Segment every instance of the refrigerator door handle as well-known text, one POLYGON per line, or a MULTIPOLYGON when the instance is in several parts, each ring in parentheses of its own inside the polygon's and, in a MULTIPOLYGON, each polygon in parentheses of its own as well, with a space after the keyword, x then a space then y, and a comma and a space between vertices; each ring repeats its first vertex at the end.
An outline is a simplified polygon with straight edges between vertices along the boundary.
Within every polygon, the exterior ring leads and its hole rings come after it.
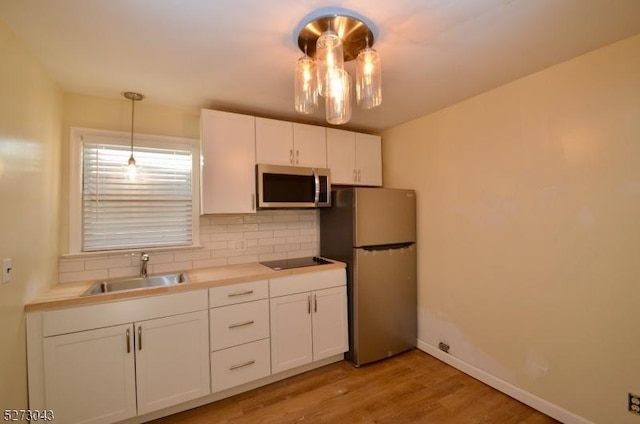
POLYGON ((400 243, 380 245, 370 246, 363 246, 362 249, 366 251, 380 251, 400 249, 406 248, 411 246, 414 245, 414 242, 406 242, 404 243, 400 243))

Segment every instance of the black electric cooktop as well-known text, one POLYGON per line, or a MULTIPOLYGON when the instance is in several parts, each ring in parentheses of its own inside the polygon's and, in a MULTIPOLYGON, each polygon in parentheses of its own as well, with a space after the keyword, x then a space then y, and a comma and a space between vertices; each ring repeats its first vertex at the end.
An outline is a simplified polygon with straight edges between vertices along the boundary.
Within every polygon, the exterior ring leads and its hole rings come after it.
POLYGON ((286 259, 269 261, 259 262, 263 265, 275 270, 280 270, 303 267, 323 265, 332 263, 331 261, 318 257, 306 257, 286 259))

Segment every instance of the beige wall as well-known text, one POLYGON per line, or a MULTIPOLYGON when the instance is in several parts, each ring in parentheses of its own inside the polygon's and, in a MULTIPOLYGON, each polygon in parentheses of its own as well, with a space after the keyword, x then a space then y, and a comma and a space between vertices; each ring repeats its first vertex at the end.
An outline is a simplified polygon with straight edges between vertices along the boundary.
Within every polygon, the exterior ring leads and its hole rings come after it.
POLYGON ((11 258, 13 262, 13 281, 0 287, 0 381, 0 408, 27 408, 26 357, 23 307, 27 300, 34 298, 37 293, 57 282, 58 237, 59 233, 60 162, 62 108, 62 93, 7 27, 0 20, 0 132, 0 258, 11 258))
POLYGON ((419 316, 419 340, 434 347, 442 340, 451 346, 450 354, 595 423, 637 423, 639 418, 627 412, 627 392, 640 393, 640 339, 637 332, 640 315, 640 35, 551 68, 383 133, 384 178, 387 186, 415 188, 418 194, 419 316))

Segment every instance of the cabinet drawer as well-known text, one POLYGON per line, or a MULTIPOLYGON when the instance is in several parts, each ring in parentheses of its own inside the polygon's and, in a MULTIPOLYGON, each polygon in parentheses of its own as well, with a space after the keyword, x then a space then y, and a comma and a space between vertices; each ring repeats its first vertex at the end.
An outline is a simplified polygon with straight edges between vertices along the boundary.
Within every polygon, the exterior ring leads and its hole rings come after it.
POLYGON ((212 392, 216 392, 262 378, 270 375, 270 346, 269 339, 264 339, 258 341, 215 352, 211 353, 211 372, 212 392))
POLYGON ((211 350, 215 351, 269 337, 269 304, 267 299, 257 301, 217 308, 210 309, 210 336, 211 350))
POLYGON ((260 280, 251 282, 235 284, 211 288, 209 290, 210 307, 215 307, 229 305, 262 299, 266 299, 268 296, 268 280, 260 280))
POLYGON ((346 285, 346 270, 343 268, 316 272, 291 275, 283 277, 273 278, 269 280, 270 290, 270 294, 271 298, 292 294, 305 292, 346 285))

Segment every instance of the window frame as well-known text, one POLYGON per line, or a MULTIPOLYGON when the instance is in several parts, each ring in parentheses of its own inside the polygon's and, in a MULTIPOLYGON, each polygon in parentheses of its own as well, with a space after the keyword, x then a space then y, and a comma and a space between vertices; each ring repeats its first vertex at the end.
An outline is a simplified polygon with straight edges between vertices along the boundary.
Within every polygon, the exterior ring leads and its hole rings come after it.
POLYGON ((110 250, 83 251, 82 193, 83 137, 100 137, 114 140, 114 144, 125 145, 130 145, 131 133, 127 132, 73 127, 70 130, 70 144, 69 191, 68 234, 69 238, 68 251, 70 255, 86 255, 144 251, 173 250, 198 247, 200 243, 199 225, 200 201, 200 143, 198 139, 154 135, 141 133, 134 133, 134 158, 136 146, 156 148, 178 148, 192 151, 192 244, 180 246, 126 248, 110 250))

